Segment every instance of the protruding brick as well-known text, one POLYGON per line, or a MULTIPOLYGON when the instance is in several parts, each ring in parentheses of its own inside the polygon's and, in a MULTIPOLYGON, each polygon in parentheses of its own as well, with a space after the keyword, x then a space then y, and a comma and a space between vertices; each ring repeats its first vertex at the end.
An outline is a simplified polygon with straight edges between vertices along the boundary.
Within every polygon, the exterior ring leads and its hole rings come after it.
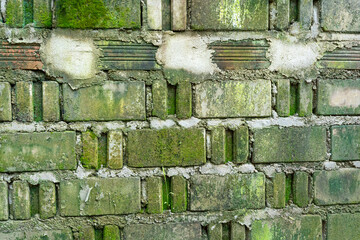
POLYGON ((107 166, 112 169, 121 169, 123 166, 123 133, 120 131, 110 131, 108 134, 107 145, 108 143, 107 150, 107 156, 108 154, 107 161, 107 166))
POLYGON ((41 182, 40 185, 39 190, 39 194, 40 218, 45 219, 53 217, 56 215, 56 188, 54 183, 50 182, 41 182))
POLYGON ((17 220, 23 220, 30 219, 30 189, 28 183, 23 181, 14 181, 12 185, 12 206, 11 206, 13 218, 17 220))
POLYGON ((35 27, 43 27, 50 28, 52 25, 52 17, 51 0, 33 0, 33 19, 35 27))
POLYGON ((273 180, 273 202, 272 207, 275 208, 284 208, 286 203, 286 177, 285 173, 276 173, 273 180))
POLYGON ((181 119, 190 118, 192 115, 192 88, 191 83, 186 81, 187 82, 179 82, 176 89, 176 114, 177 118, 181 119))
POLYGON ((226 138, 226 133, 224 128, 223 127, 219 127, 214 129, 211 131, 211 162, 215 164, 221 164, 225 163, 226 156, 225 152, 226 138))
POLYGON ((12 116, 11 97, 11 87, 9 83, 5 82, 1 83, 0 84, 0 121, 12 121, 12 116))
POLYGON ((162 213, 163 211, 163 191, 162 178, 160 177, 150 177, 146 179, 147 189, 147 194, 148 198, 147 211, 149 213, 162 213))
POLYGON ((21 239, 32 240, 44 239, 55 240, 61 239, 62 240, 73 240, 73 235, 71 229, 67 228, 66 228, 62 230, 52 230, 46 231, 42 230, 36 231, 16 232, 6 233, 0 233, 0 239, 13 240, 17 240, 21 239))
POLYGON ((276 8, 277 12, 276 19, 276 27, 281 30, 286 30, 288 27, 290 23, 290 0, 277 0, 276 3, 276 8))
POLYGON ((360 230, 359 226, 360 218, 360 214, 358 213, 344 213, 340 214, 328 214, 327 221, 327 240, 350 240, 359 239, 360 235, 360 230))
POLYGON ((185 0, 171 0, 171 20, 172 30, 175 31, 182 31, 186 30, 187 20, 187 1, 185 0))
POLYGON ((85 226, 87 227, 81 227, 81 229, 79 231, 79 240, 95 240, 96 238, 95 231, 94 227, 90 226, 85 226))
POLYGON ((9 216, 9 213, 8 208, 9 210, 8 201, 8 184, 5 182, 0 182, 0 221, 4 220, 8 220, 9 216))
POLYGON ((245 226, 235 222, 232 222, 231 224, 230 239, 233 240, 246 240, 246 231, 245 226))
POLYGON ((299 21, 302 28, 307 30, 310 29, 311 23, 312 25, 313 13, 313 0, 300 0, 298 5, 299 17, 299 21))
POLYGON ((235 128, 233 139, 233 149, 234 153, 233 162, 236 163, 244 163, 247 161, 249 152, 249 136, 248 127, 246 126, 242 126, 236 129, 235 128))
POLYGON ((103 240, 119 240, 121 239, 119 227, 115 225, 107 225, 104 227, 103 234, 103 240))
POLYGON ((152 115, 156 116, 164 120, 167 116, 168 108, 167 98, 168 100, 167 86, 167 82, 164 80, 156 80, 153 82, 152 89, 153 106, 152 115))
POLYGON ((290 115, 290 80, 286 79, 280 79, 278 80, 277 81, 277 90, 276 109, 279 116, 286 117, 290 115))
POLYGON ((358 160, 360 159, 360 126, 356 125, 348 125, 344 126, 331 126, 331 159, 335 161, 339 161, 358 160))
POLYGON ((294 176, 293 185, 293 199, 294 203, 300 207, 305 207, 308 205, 309 199, 309 175, 305 172, 295 172, 294 176))
POLYGON ((97 169, 99 167, 98 158, 98 139, 96 135, 92 132, 86 131, 88 132, 83 132, 81 135, 83 150, 81 158, 81 162, 85 168, 93 168, 97 169))
POLYGON ((31 122, 34 120, 34 116, 33 95, 33 86, 32 82, 17 82, 16 85, 16 113, 17 119, 18 121, 31 122))
POLYGON ((23 0, 7 0, 6 3, 6 24, 10 27, 19 28, 23 26, 24 21, 24 17, 23 0))
POLYGON ((209 224, 208 227, 208 239, 211 240, 216 240, 223 239, 222 230, 222 224, 220 223, 216 224, 209 224))
POLYGON ((48 81, 41 83, 43 84, 42 89, 42 95, 43 103, 42 101, 43 111, 43 120, 47 122, 55 122, 60 120, 60 100, 59 89, 59 85, 57 82, 53 81, 48 81))
POLYGON ((302 117, 312 116, 313 104, 313 94, 312 85, 313 84, 302 81, 299 85, 299 116, 302 117))
POLYGON ((171 179, 171 191, 170 195, 171 199, 171 211, 174 212, 183 212, 187 210, 187 183, 184 177, 180 176, 173 176, 171 179))
POLYGON ((162 30, 162 0, 147 0, 147 21, 150 29, 155 30, 162 30))

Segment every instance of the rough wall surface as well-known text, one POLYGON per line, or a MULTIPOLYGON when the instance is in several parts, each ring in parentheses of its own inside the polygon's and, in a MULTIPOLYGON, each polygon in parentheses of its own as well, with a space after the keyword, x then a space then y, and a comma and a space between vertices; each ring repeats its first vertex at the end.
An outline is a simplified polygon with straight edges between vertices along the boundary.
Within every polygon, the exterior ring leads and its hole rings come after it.
POLYGON ((360 240, 360 2, 356 0, 81 0, 1 0, 0 47, 0 239, 163 240, 167 239, 212 240, 313 240, 360 240))

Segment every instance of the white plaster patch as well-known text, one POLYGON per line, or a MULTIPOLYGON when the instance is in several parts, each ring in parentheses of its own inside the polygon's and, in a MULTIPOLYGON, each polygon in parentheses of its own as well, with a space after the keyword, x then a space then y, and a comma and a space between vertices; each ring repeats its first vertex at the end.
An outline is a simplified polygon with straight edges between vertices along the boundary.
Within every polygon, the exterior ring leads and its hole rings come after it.
POLYGON ((347 107, 356 108, 360 106, 360 90, 358 89, 344 88, 346 89, 337 90, 332 93, 329 99, 329 102, 330 106, 335 107, 347 107))
POLYGON ((40 181, 49 181, 54 183, 59 182, 56 176, 51 172, 38 172, 40 173, 35 173, 28 176, 24 175, 26 176, 21 179, 25 180, 26 179, 30 184, 35 185, 39 184, 40 181))
POLYGON ((339 168, 336 163, 337 162, 325 161, 323 164, 325 170, 334 170, 339 168))
POLYGON ((155 118, 150 120, 150 127, 154 129, 158 129, 169 128, 175 126, 176 124, 173 120, 169 119, 165 120, 160 120, 155 118))
POLYGON ((83 179, 87 177, 93 173, 93 172, 94 171, 86 170, 82 167, 80 163, 79 164, 76 170, 75 174, 79 179, 83 179))
POLYGON ((165 68, 181 70, 181 69, 186 70, 195 74, 211 74, 218 70, 217 66, 213 64, 211 59, 213 50, 208 49, 207 45, 203 39, 197 34, 192 33, 190 34, 186 34, 166 35, 164 43, 160 47, 156 55, 157 60, 164 65, 165 68))
POLYGON ((191 119, 181 120, 178 121, 179 125, 185 128, 187 128, 196 127, 201 120, 197 118, 193 117, 189 118, 191 119))
POLYGON ((360 168, 360 161, 356 161, 352 162, 353 166, 357 168, 360 168))

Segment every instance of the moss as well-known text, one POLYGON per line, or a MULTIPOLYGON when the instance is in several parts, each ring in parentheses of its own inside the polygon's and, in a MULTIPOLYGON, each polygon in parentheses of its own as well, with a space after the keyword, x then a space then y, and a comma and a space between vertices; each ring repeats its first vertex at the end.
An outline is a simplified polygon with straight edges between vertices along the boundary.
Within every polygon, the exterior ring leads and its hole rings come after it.
POLYGON ((6 4, 6 22, 8 26, 13 27, 22 27, 23 25, 23 6, 21 1, 19 0, 8 0, 6 4))
POLYGON ((118 227, 114 225, 107 225, 104 227, 103 236, 102 240, 119 240, 120 238, 120 232, 118 227))
POLYGON ((51 27, 52 25, 52 14, 49 1, 37 1, 35 0, 34 5, 34 23, 36 27, 51 27))

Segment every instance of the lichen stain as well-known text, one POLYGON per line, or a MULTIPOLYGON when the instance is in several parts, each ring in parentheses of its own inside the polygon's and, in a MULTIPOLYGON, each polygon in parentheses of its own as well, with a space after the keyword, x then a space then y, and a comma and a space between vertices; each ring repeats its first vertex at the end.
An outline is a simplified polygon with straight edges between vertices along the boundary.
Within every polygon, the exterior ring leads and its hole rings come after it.
POLYGON ((345 89, 337 90, 332 93, 329 99, 329 102, 330 106, 335 107, 347 107, 356 108, 360 106, 360 89, 356 89, 346 88, 345 89))

